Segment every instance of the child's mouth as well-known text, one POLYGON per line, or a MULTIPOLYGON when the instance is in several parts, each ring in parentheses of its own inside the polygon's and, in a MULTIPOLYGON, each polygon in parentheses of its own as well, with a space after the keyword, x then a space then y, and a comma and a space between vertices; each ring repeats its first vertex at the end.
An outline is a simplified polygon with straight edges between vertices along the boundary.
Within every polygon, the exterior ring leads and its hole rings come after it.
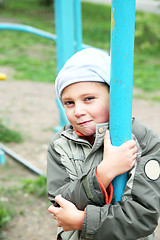
POLYGON ((81 126, 86 125, 92 122, 92 120, 87 120, 89 121, 85 121, 78 123, 80 124, 77 124, 81 126))

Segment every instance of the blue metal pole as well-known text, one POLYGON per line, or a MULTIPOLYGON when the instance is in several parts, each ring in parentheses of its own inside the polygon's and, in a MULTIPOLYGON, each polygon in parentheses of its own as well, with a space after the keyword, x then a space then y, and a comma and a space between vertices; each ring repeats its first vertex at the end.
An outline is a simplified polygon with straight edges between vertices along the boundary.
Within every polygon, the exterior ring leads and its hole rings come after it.
POLYGON ((21 24, 7 23, 0 23, 0 31, 3 30, 13 30, 26 32, 40 36, 51 40, 56 41, 56 35, 53 34, 39 29, 26 25, 21 24))
MULTIPOLYGON (((74 36, 74 8, 74 4, 73 0, 55 0, 55 23, 57 39, 56 43, 57 53, 57 67, 58 72, 59 72, 67 60, 74 54, 75 48, 74 41, 75 43, 74 36)), ((57 127, 55 129, 56 132, 60 130, 60 128, 64 126, 68 121, 66 117, 64 109, 58 99, 56 99, 57 105, 59 109, 60 123, 61 124, 57 127)))
POLYGON ((57 39, 56 43, 57 51, 57 55, 58 73, 66 61, 73 55, 75 50, 74 41, 74 9, 73 0, 55 0, 55 23, 57 39))
MULTIPOLYGON (((59 72, 67 60, 74 54, 75 50, 75 26, 74 21, 75 15, 74 13, 75 9, 74 4, 74 0, 55 0, 55 23, 57 39, 56 43, 57 51, 57 60, 58 72, 59 72)), ((64 109, 58 99, 56 99, 57 105, 59 109, 60 121, 60 126, 56 127, 55 130, 56 132, 68 122, 67 118, 66 118, 64 109)))
POLYGON ((0 165, 6 164, 5 163, 5 155, 4 151, 0 148, 0 165))
MULTIPOLYGON (((111 9, 111 78, 110 101, 110 123, 111 141, 114 146, 119 146, 123 143, 131 139, 132 127, 132 100, 133 82, 134 48, 134 40, 135 18, 135 0, 112 0, 111 9)), ((121 200, 123 194, 127 179, 127 173, 116 177, 113 181, 113 185, 115 196, 115 202, 121 200)))
POLYGON ((81 0, 74 0, 75 5, 74 6, 74 11, 75 15, 74 13, 75 19, 75 35, 76 47, 76 51, 80 51, 82 48, 82 24, 81 9, 81 0))

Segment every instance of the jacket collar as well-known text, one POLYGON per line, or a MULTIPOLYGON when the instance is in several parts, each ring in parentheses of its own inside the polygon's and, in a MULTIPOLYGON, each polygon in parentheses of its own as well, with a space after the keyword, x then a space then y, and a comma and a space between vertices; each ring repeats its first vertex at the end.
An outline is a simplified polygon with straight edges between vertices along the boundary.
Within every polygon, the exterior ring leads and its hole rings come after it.
MULTIPOLYGON (((94 136, 93 135, 94 141, 94 142, 93 146, 97 145, 95 146, 97 147, 102 144, 104 137, 105 132, 108 128, 109 130, 109 122, 105 122, 107 123, 101 123, 96 125, 96 132, 94 136)), ((82 143, 84 144, 91 145, 93 144, 89 143, 85 137, 85 140, 82 136, 78 136, 77 134, 71 125, 69 125, 71 124, 67 125, 66 130, 65 130, 60 134, 63 136, 71 140, 78 142, 82 144, 82 143)))

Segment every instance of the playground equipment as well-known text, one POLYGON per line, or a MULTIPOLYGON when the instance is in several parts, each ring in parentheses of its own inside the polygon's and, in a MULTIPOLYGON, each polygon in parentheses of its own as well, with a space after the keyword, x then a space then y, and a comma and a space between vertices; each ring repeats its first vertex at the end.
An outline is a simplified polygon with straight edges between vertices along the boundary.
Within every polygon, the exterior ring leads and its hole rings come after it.
MULTIPOLYGON (((110 114, 110 128, 112 144, 118 146, 131 138, 132 118, 131 114, 132 112, 132 99, 133 77, 133 63, 134 41, 135 10, 135 0, 126 0, 125 2, 122 0, 112 0, 111 7, 111 20, 112 24, 111 29, 111 91, 110 114)), ((89 46, 82 44, 81 8, 81 0, 76 0, 72 1, 68 0, 55 0, 55 13, 56 35, 28 26, 17 24, 0 24, 0 30, 8 29, 11 30, 25 31, 31 33, 56 41, 57 51, 57 68, 59 72, 68 58, 72 56, 75 52, 89 46)), ((127 179, 127 173, 117 177, 113 182, 115 195, 115 202, 121 200, 123 192, 127 179)), ((57 132, 62 126, 68 122, 61 104, 56 99, 60 115, 60 125, 56 129, 57 132)))
MULTIPOLYGON (((133 79, 133 67, 134 45, 135 10, 135 0, 128 0, 124 2, 123 0, 112 0, 111 7, 111 78, 111 89, 110 112, 110 123, 111 141, 113 145, 118 146, 131 139, 132 121, 132 101, 133 79)), ((81 20, 80 11, 80 0, 75 1, 79 6, 75 9, 74 1, 72 1, 55 0, 56 20, 57 45, 57 55, 58 73, 68 58, 74 54, 75 50, 75 42, 77 41, 78 49, 80 50, 84 47, 81 45, 82 37, 82 31, 80 23, 81 20), (75 17, 74 11, 79 8, 79 14, 77 18, 75 17), (74 29, 73 20, 78 24, 74 29), (75 35, 75 28, 79 34, 75 35)), ((113 184, 115 196, 115 202, 121 200, 122 195, 127 181, 127 173, 126 173, 114 179, 113 184)), ((57 131, 68 122, 68 121, 65 115, 64 109, 57 98, 57 102, 60 113, 60 126, 55 130, 57 131)))
MULTIPOLYGON (((37 35, 48 39, 56 42, 57 46, 57 66, 58 72, 65 62, 74 52, 79 50, 86 46, 82 44, 81 23, 81 0, 70 1, 58 0, 55 4, 57 23, 62 25, 59 26, 62 31, 59 32, 59 36, 63 35, 57 39, 57 36, 48 32, 27 25, 10 23, 0 23, 0 30, 7 30, 22 31, 37 35), (73 40, 71 45, 71 37, 73 40), (62 10, 63 12, 63 18, 62 18, 62 10), (66 40, 66 44, 64 39, 63 36, 66 40)), ((0 164, 5 164, 5 156, 4 152, 11 156, 14 159, 21 163, 28 168, 39 175, 43 175, 41 171, 30 164, 24 159, 6 147, 0 143, 0 164)), ((55 129, 56 133, 62 126, 68 122, 63 109, 58 99, 56 99, 57 104, 59 111, 60 125, 55 129)), ((1 73, 0 78, 1 80, 5 80, 5 75, 1 73)))
MULTIPOLYGON (((22 31, 37 35, 48 39, 56 42, 57 52, 57 71, 59 72, 68 58, 72 56, 76 52, 88 46, 82 43, 82 37, 81 14, 81 0, 68 1, 60 0, 55 0, 55 15, 56 31, 56 35, 50 33, 33 27, 27 25, 8 23, 0 23, 0 30, 11 30, 22 31)), ((60 124, 55 128, 55 132, 59 131, 68 121, 65 115, 64 109, 58 99, 55 99, 59 110, 59 114, 60 124)))

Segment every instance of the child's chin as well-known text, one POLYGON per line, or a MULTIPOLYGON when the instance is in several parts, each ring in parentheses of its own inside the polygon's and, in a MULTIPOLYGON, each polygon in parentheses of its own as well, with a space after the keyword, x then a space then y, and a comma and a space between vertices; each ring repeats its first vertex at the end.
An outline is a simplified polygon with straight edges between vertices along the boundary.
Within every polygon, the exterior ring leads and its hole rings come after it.
POLYGON ((96 131, 96 129, 86 129, 88 130, 84 131, 83 135, 85 136, 89 136, 87 137, 94 135, 96 131))

